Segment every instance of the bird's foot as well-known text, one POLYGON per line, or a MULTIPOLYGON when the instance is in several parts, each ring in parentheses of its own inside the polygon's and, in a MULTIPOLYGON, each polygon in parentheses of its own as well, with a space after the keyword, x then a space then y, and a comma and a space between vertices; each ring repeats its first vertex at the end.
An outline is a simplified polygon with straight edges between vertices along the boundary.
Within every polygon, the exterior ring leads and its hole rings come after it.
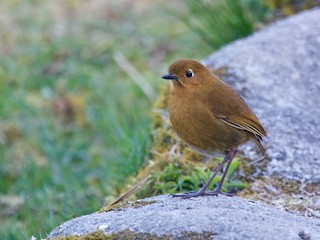
POLYGON ((197 191, 199 192, 188 192, 180 194, 171 194, 171 196, 176 197, 180 197, 186 199, 194 197, 196 197, 204 195, 205 192, 201 191, 197 191))
POLYGON ((194 197, 205 196, 211 196, 224 195, 230 197, 231 197, 237 194, 231 193, 222 192, 221 190, 215 189, 217 190, 208 191, 188 192, 180 194, 171 194, 171 196, 176 197, 180 197, 186 199, 194 197))
POLYGON ((207 196, 211 196, 224 195, 230 197, 234 196, 235 195, 237 194, 233 193, 229 193, 220 191, 222 190, 217 189, 216 190, 208 191, 205 192, 201 195, 207 196))

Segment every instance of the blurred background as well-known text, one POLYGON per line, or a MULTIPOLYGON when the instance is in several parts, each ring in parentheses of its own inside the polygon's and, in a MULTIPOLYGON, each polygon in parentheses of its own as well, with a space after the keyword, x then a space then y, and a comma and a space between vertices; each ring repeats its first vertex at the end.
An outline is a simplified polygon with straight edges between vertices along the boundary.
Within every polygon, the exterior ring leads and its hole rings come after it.
POLYGON ((116 1, 100 0, 59 0, 51 1, 29 0, 1 0, 0 13, 0 167, 0 239, 30 239, 32 235, 43 239, 50 230, 70 218, 99 210, 107 197, 114 196, 115 190, 121 188, 129 176, 133 176, 148 158, 148 148, 150 141, 152 107, 159 94, 161 86, 168 83, 161 79, 171 61, 180 58, 190 58, 200 60, 230 41, 247 36, 267 23, 301 10, 318 5, 319 1, 241 0, 201 0, 197 1, 167 0, 120 0, 116 1))

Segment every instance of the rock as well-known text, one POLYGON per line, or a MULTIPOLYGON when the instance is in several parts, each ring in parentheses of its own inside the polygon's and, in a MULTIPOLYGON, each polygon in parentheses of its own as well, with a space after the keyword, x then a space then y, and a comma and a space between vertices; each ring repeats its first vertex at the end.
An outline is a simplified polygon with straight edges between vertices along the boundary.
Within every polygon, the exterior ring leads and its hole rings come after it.
MULTIPOLYGON (((223 79, 239 91, 256 113, 267 130, 268 136, 265 142, 267 149, 267 154, 270 159, 266 170, 265 175, 316 183, 320 183, 320 70, 320 9, 316 8, 298 14, 281 21, 277 22, 250 36, 232 43, 215 53, 203 62, 207 66, 215 68, 225 68, 228 72, 223 79)), ((244 151, 245 155, 251 152, 251 159, 255 157, 254 151, 250 151, 253 146, 246 146, 244 151)))
POLYGON ((140 203, 141 207, 133 207, 117 209, 109 212, 99 213, 95 213, 79 217, 66 222, 52 231, 47 238, 53 238, 59 236, 85 235, 102 229, 106 234, 115 233, 120 233, 126 230, 132 231, 132 234, 138 233, 148 234, 155 237, 168 237, 165 239, 186 239, 182 236, 194 236, 199 237, 194 239, 206 239, 211 236, 209 239, 222 240, 223 239, 268 239, 280 240, 287 239, 302 239, 298 236, 307 234, 312 239, 320 239, 320 219, 308 218, 277 209, 258 202, 236 197, 216 196, 201 197, 189 199, 174 198, 171 196, 164 195, 142 200, 146 205, 140 203))

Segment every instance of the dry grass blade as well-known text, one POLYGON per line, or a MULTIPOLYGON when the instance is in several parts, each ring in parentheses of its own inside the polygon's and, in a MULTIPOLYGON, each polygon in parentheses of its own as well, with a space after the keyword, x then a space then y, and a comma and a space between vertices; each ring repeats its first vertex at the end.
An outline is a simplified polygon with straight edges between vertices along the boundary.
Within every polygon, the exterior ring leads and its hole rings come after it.
POLYGON ((115 200, 112 202, 106 207, 107 209, 113 205, 114 205, 122 201, 130 196, 140 189, 151 177, 151 175, 148 175, 147 177, 142 180, 119 197, 115 200))
POLYGON ((132 79, 143 92, 150 100, 154 100, 155 95, 156 96, 155 92, 153 88, 148 82, 137 70, 128 60, 121 52, 116 52, 113 57, 116 62, 125 73, 132 79))
POLYGON ((315 217, 320 218, 320 211, 319 213, 316 211, 315 211, 312 209, 304 205, 304 207, 309 213, 315 217))

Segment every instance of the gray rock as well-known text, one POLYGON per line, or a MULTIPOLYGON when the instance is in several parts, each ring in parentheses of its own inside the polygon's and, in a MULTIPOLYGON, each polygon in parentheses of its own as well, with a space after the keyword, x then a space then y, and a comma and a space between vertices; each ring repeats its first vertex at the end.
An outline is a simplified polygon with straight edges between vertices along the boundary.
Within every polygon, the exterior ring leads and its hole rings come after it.
MULTIPOLYGON (((212 55, 202 63, 213 68, 227 68, 228 73, 224 79, 242 94, 248 103, 252 107, 267 130, 268 134, 265 144, 267 148, 267 154, 270 159, 265 175, 273 175, 283 177, 288 179, 305 180, 316 183, 320 183, 320 73, 320 9, 316 8, 298 14, 281 21, 277 22, 250 36, 232 43, 212 55)), ((244 148, 250 159, 255 156, 252 146, 244 148)))
MULTIPOLYGON (((203 233, 212 233, 212 239, 218 240, 243 239, 277 240, 290 239, 290 240, 301 239, 299 235, 308 235, 313 239, 320 239, 320 219, 307 218, 302 216, 298 216, 288 212, 265 205, 259 202, 233 197, 220 196, 216 197, 211 196, 188 199, 174 198, 170 196, 159 196, 143 200, 144 201, 155 201, 157 202, 137 208, 125 208, 103 213, 96 213, 76 218, 66 222, 52 231, 47 238, 51 238, 59 236, 84 235, 98 230, 102 230, 106 233, 116 233, 128 229, 134 232, 147 233, 157 236, 166 235, 171 237, 171 239, 179 239, 191 232, 199 234, 198 237, 203 233)), ((201 237, 197 239, 205 239, 201 237)))

